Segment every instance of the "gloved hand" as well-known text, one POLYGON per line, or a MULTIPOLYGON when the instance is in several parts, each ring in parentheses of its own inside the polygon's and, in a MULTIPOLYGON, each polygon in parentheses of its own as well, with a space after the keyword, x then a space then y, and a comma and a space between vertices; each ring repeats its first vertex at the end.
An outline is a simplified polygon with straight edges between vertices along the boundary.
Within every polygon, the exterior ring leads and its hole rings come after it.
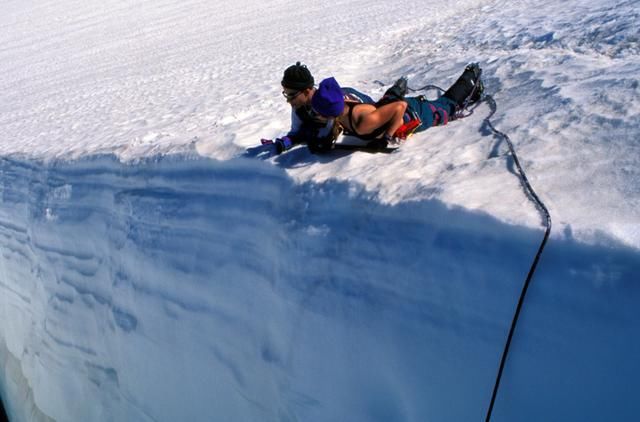
POLYGON ((384 135, 381 141, 382 141, 384 145, 380 148, 385 148, 390 145, 395 146, 399 145, 401 143, 401 139, 397 137, 394 135, 384 134, 384 135))
POLYGON ((320 154, 325 153, 330 151, 334 148, 335 140, 331 134, 323 138, 319 138, 315 137, 307 140, 307 145, 311 153, 316 154, 320 154))
POLYGON ((275 140, 276 150, 276 154, 280 154, 285 151, 291 149, 293 146, 293 141, 288 136, 284 136, 281 138, 276 138, 275 140))
POLYGON ((291 149, 293 146, 293 141, 288 136, 284 136, 281 138, 276 138, 275 140, 269 139, 261 139, 261 143, 263 147, 271 146, 275 149, 274 154, 278 155, 287 150, 291 149))

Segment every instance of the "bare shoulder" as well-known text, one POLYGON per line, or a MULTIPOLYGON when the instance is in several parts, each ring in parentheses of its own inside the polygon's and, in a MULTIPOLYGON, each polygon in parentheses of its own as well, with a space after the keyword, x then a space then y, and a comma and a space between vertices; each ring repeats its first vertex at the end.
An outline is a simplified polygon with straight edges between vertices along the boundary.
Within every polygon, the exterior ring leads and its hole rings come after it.
POLYGON ((368 114, 376 110, 375 106, 371 104, 361 103, 345 103, 348 104, 352 104, 353 110, 353 115, 356 119, 360 117, 368 114))

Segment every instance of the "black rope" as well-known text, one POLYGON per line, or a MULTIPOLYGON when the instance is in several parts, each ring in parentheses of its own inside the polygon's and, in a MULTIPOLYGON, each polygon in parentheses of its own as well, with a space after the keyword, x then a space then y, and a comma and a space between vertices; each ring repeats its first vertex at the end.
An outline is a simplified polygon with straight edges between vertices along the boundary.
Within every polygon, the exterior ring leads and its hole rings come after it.
MULTIPOLYGON (((493 125, 490 120, 497 111, 497 104, 491 95, 484 95, 481 101, 475 104, 474 109, 482 101, 486 102, 490 105, 491 113, 484 120, 488 128, 493 132, 495 136, 499 137, 506 141, 512 157, 517 168, 521 183, 528 197, 533 201, 543 218, 543 222, 546 227, 545 232, 522 288, 514 314, 503 350, 491 397, 490 403, 486 415, 485 422, 489 422, 491 418, 497 395, 517 323, 524 303, 525 297, 545 246, 548 240, 551 231, 552 223, 551 217, 547 208, 532 187, 520 163, 513 144, 508 135, 496 129, 493 125)), ((422 90, 435 89, 444 92, 440 87, 433 85, 425 85, 424 87, 417 89, 408 88, 413 92, 422 90)), ((467 116, 473 112, 473 108, 470 113, 467 116)))
POLYGON ((408 90, 414 92, 429 90, 437 90, 442 92, 443 94, 445 91, 445 90, 436 85, 430 84, 428 84, 424 86, 419 88, 413 88, 409 87, 408 90))
POLYGON ((8 417, 4 408, 2 399, 0 396, 0 422, 8 422, 8 417))
POLYGON ((497 110, 497 106, 495 100, 489 95, 485 95, 483 100, 487 102, 491 109, 491 114, 485 119, 485 123, 495 135, 503 139, 507 142, 511 155, 518 170, 520 180, 529 198, 533 201, 543 217, 546 228, 544 236, 536 254, 522 289, 513 317, 504 347, 489 406, 486 416, 485 421, 489 422, 491 418, 502 376, 512 341, 517 323, 522 309, 525 297, 542 253, 551 232, 552 222, 550 214, 547 208, 533 189, 520 163, 514 148, 513 144, 508 136, 494 127, 490 120, 497 110))

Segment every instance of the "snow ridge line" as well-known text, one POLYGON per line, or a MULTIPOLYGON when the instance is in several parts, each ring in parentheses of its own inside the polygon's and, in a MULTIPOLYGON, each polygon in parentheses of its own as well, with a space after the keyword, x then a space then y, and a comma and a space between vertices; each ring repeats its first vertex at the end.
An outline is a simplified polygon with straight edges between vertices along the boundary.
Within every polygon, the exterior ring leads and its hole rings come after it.
POLYGON ((543 216, 546 228, 543 238, 533 261, 526 279, 523 285, 510 327, 501 358, 499 367, 485 421, 490 422, 500 383, 517 323, 523 306, 525 297, 545 246, 548 240, 551 231, 552 223, 551 217, 547 208, 532 187, 519 161, 513 144, 508 135, 496 129, 489 119, 497 112, 497 104, 491 95, 485 95, 483 101, 487 102, 491 109, 490 115, 486 117, 484 121, 492 132, 506 141, 515 164, 518 170, 520 180, 528 196, 535 204, 543 216))

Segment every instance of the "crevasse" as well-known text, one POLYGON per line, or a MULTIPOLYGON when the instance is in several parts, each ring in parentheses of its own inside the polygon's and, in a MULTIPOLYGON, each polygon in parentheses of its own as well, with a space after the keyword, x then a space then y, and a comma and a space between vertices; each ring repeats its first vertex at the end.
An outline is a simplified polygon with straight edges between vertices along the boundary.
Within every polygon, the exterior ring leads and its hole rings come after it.
MULTIPOLYGON (((11 420, 92 420, 375 421, 480 420, 484 415, 512 311, 542 231, 507 225, 483 213, 448 206, 436 200, 384 205, 371 193, 344 182, 296 183, 279 167, 244 159, 221 161, 177 155, 123 163, 108 155, 79 160, 40 162, 4 158, 0 163, 0 388, 11 420)), ((589 419, 613 411, 632 416, 639 405, 631 398, 640 373, 636 358, 640 342, 632 333, 640 325, 635 307, 640 292, 633 278, 639 268, 637 252, 609 241, 606 245, 584 245, 570 239, 552 241, 534 283, 518 329, 494 414, 496 420, 568 420, 578 413, 589 419), (609 376, 623 368, 631 377, 609 376)))

